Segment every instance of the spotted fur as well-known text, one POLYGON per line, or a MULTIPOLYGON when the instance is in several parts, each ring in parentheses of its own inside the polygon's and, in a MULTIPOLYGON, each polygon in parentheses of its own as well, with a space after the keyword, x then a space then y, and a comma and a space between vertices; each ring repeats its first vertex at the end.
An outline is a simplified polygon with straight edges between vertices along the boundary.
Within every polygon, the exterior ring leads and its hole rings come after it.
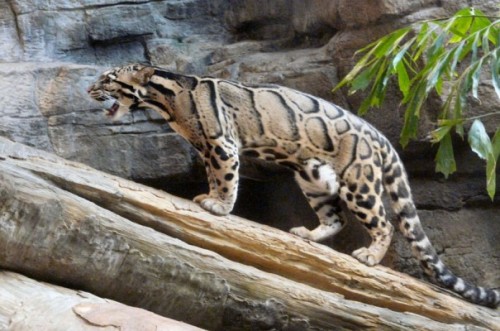
POLYGON ((350 210, 366 228, 372 239, 372 243, 353 252, 353 257, 370 266, 379 263, 388 249, 393 233, 393 226, 387 221, 381 193, 387 191, 398 220, 399 229, 407 239, 425 271, 443 285, 475 303, 492 307, 499 306, 500 292, 473 285, 454 275, 442 262, 423 230, 413 201, 407 176, 401 160, 387 139, 368 123, 349 112, 322 99, 285 87, 274 85, 249 85, 228 80, 175 74, 156 67, 137 65, 130 65, 105 72, 89 89, 89 93, 95 100, 114 102, 107 114, 116 119, 129 111, 139 109, 153 109, 166 119, 172 128, 196 148, 204 162, 209 184, 209 192, 193 199, 205 209, 216 215, 225 215, 232 211, 237 195, 239 159, 240 154, 277 163, 295 170, 297 182, 319 219, 320 225, 311 231, 303 227, 291 228, 292 233, 318 242, 339 232, 345 223, 339 215, 339 200, 344 201, 350 210))

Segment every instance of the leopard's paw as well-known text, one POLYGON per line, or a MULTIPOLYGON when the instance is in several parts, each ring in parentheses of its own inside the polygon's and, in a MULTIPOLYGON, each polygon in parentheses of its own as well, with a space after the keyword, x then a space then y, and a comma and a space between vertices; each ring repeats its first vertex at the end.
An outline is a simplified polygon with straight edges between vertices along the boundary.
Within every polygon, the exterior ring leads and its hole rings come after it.
POLYGON ((219 199, 213 198, 206 194, 202 194, 194 198, 194 201, 200 204, 201 207, 206 210, 215 215, 222 216, 226 215, 230 213, 234 205, 225 203, 219 199))
POLYGON ((209 195, 207 194, 200 194, 193 198, 193 200, 194 202, 199 204, 205 199, 209 197, 209 195))
POLYGON ((310 230, 309 230, 303 226, 299 227, 295 227, 290 229, 290 233, 291 233, 305 239, 310 239, 310 230))
POLYGON ((356 250, 352 253, 353 258, 354 257, 362 263, 369 266, 373 266, 379 263, 380 260, 369 248, 363 247, 356 250))

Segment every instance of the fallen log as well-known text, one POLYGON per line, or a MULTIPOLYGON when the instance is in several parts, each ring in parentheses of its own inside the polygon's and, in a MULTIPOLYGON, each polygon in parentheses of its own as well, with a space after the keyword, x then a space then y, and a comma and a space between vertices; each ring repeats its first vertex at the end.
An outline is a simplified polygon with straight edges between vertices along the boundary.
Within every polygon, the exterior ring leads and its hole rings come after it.
MULTIPOLYGON (((85 166, 70 162, 15 144, 4 142, 0 147, 0 164, 4 183, 10 171, 10 181, 24 177, 35 179, 61 194, 79 195, 79 203, 65 201, 54 204, 52 199, 36 205, 52 204, 52 208, 83 208, 96 218, 103 220, 102 210, 116 218, 114 213, 181 239, 193 245, 210 249, 230 259, 252 265, 296 281, 303 282, 320 289, 343 294, 348 300, 344 300, 333 294, 307 287, 293 294, 309 302, 322 302, 322 307, 306 313, 287 312, 288 320, 313 321, 324 327, 333 325, 344 328, 417 328, 416 314, 427 317, 419 328, 437 329, 447 322, 447 329, 458 324, 496 329, 500 323, 499 316, 493 310, 473 305, 451 296, 437 288, 383 267, 368 268, 346 255, 337 253, 321 245, 309 243, 277 230, 232 216, 226 218, 212 216, 190 202, 144 186, 102 173, 85 166), (377 310, 377 322, 365 314, 377 310), (397 316, 397 322, 384 316, 397 316), (88 205, 88 200, 94 201, 100 208, 93 204, 88 205), (441 322, 430 327, 432 320, 441 322), (353 301, 362 301, 371 305, 364 305, 353 301), (327 316, 327 320, 318 317, 327 316)), ((129 249, 116 249, 116 240, 110 233, 130 234, 130 240, 143 236, 116 229, 91 232, 91 238, 113 237, 108 250, 114 253, 113 264, 123 261, 117 253, 130 255, 130 243, 126 245, 129 249)), ((279 297, 279 302, 287 302, 286 307, 292 307, 289 289, 300 285, 283 278, 267 275, 280 284, 287 295, 279 297)), ((159 279, 165 267, 161 262, 147 266, 138 277, 144 279, 145 275, 159 279)), ((279 286, 267 291, 265 296, 261 293, 253 307, 257 307, 270 298, 276 299, 279 286)), ((20 268, 31 273, 39 273, 33 269, 27 270, 25 264, 0 256, 0 264, 6 263, 13 268, 20 268)), ((13 191, 1 195, 18 197, 33 191, 27 183, 25 191, 20 191, 21 184, 15 182, 13 191)), ((79 235, 69 234, 76 241, 89 237, 88 222, 84 222, 86 231, 78 228, 79 235)), ((75 263, 81 258, 81 253, 76 249, 65 255, 75 263)), ((180 248, 172 244, 164 243, 157 248, 163 252, 167 246, 178 253, 180 248)), ((251 282, 255 276, 238 274, 238 282, 251 282)), ((79 280, 77 284, 92 291, 92 282, 79 280)), ((153 311, 162 310, 176 319, 176 314, 168 309, 152 307, 153 311)), ((120 273, 110 266, 110 270, 98 270, 97 274, 120 273)), ((130 303, 150 309, 147 302, 130 303)), ((63 263, 62 268, 67 268, 65 259, 59 258, 58 263, 63 263)), ((131 291, 130 286, 125 285, 120 291, 131 291)), ((149 240, 153 241, 158 232, 152 232, 149 240)), ((239 263, 235 270, 244 269, 239 263)), ((64 230, 70 225, 59 225, 64 230)), ((212 260, 207 267, 214 268, 212 260)), ((98 256, 107 254, 99 251, 98 256)), ((43 272, 39 276, 48 277, 43 272)), ((233 311, 226 307, 223 311, 233 311)), ((72 244, 66 240, 64 245, 72 244)))
POLYGON ((199 328, 154 314, 145 310, 124 305, 120 303, 98 297, 88 293, 68 289, 40 282, 12 272, 0 271, 0 330, 9 331, 23 331, 38 330, 65 331, 69 330, 76 331, 129 330, 154 331, 204 331, 199 328))

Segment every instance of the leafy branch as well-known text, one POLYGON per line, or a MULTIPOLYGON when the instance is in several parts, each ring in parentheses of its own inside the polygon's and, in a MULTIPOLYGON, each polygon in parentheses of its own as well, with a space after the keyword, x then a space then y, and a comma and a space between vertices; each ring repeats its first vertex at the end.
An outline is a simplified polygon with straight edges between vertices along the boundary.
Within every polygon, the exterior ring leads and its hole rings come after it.
POLYGON ((370 108, 382 106, 391 77, 397 78, 397 84, 403 96, 401 103, 405 108, 404 123, 399 141, 404 148, 411 139, 416 139, 421 110, 425 101, 433 90, 443 98, 444 102, 438 118, 437 128, 430 133, 432 143, 440 143, 436 156, 436 171, 443 173, 446 177, 456 170, 451 134, 455 132, 464 138, 464 124, 473 121, 468 132, 468 142, 474 152, 480 157, 486 160, 487 190, 491 200, 495 194, 495 175, 500 149, 500 126, 491 140, 480 119, 485 116, 499 116, 500 112, 495 111, 479 116, 467 118, 463 116, 468 108, 469 95, 478 100, 478 89, 482 70, 486 67, 490 67, 491 81, 497 96, 500 100, 500 17, 487 17, 479 10, 472 8, 466 8, 459 11, 449 18, 424 21, 397 30, 370 44, 357 52, 362 57, 334 90, 349 86, 349 94, 369 89, 368 94, 360 106, 359 114, 363 116, 370 108))

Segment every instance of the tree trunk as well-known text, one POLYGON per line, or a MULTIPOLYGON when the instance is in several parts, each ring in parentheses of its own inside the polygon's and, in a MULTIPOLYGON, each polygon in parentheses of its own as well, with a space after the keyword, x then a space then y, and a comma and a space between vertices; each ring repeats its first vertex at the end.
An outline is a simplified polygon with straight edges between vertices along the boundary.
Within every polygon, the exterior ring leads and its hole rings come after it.
POLYGON ((164 331, 202 331, 202 329, 180 322, 156 315, 142 309, 127 306, 110 300, 106 300, 84 292, 66 289, 61 287, 39 282, 18 274, 10 272, 0 271, 0 330, 14 330, 87 331, 119 330, 164 331))
POLYGON ((281 329, 293 330, 320 329, 379 329, 462 330, 467 326, 495 329, 500 325, 500 318, 494 310, 473 305, 448 294, 443 290, 383 267, 366 267, 350 257, 318 244, 310 243, 278 230, 233 216, 219 217, 208 214, 189 201, 46 154, 0 138, 0 266, 52 282, 68 285, 212 330, 281 329))

